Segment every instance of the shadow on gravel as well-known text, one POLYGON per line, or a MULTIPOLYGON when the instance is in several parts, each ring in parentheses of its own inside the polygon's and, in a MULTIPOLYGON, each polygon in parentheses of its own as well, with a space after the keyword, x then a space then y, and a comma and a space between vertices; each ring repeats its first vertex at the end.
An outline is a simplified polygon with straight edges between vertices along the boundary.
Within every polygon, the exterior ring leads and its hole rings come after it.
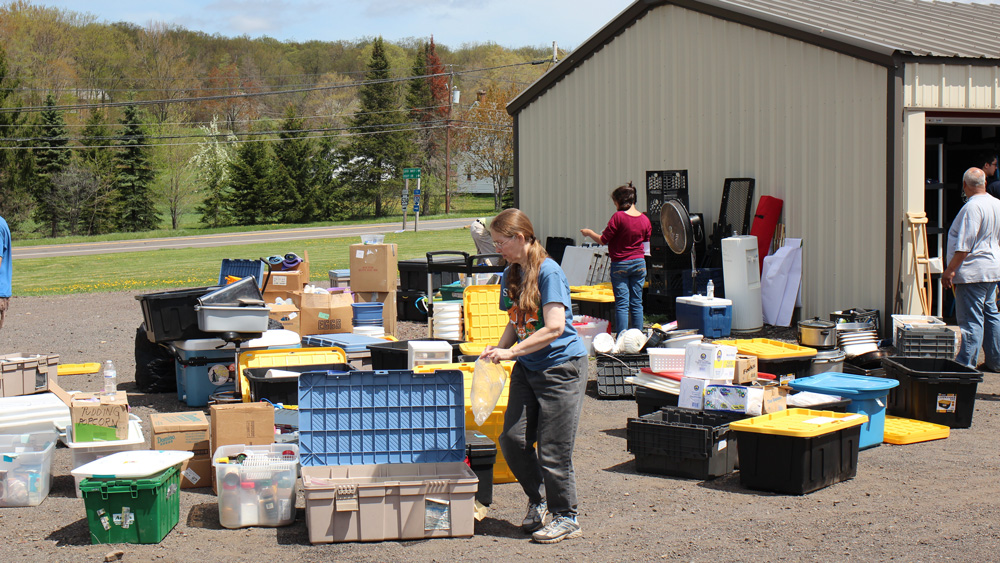
POLYGON ((611 428, 601 430, 601 432, 609 436, 623 439, 627 439, 627 430, 624 428, 611 428))
POLYGON ((55 530, 46 537, 47 540, 55 541, 57 546, 68 546, 73 545, 77 546, 86 545, 91 545, 89 527, 86 516, 66 526, 55 530))
POLYGON ((635 468, 635 464, 634 460, 629 460, 604 469, 604 471, 614 473, 627 474, 631 474, 633 475, 638 474, 635 468))
POLYGON ((305 521, 305 508, 296 509, 295 521, 292 525, 276 528, 276 540, 279 545, 311 545, 309 539, 308 531, 305 521))
POLYGON ((219 514, 217 501, 210 503, 203 503, 192 506, 188 513, 185 523, 187 527, 216 530, 220 530, 224 528, 219 524, 219 514))
POLYGON ((475 535, 480 535, 496 537, 503 537, 517 539, 527 539, 529 536, 523 532, 519 526, 515 525, 508 521, 486 516, 483 520, 475 522, 475 527, 474 531, 475 535))
POLYGON ((698 486, 708 489, 752 496, 782 496, 775 493, 763 491, 751 490, 743 487, 740 483, 739 471, 713 479, 700 482, 698 486))
POLYGON ((76 498, 75 481, 74 477, 71 475, 59 475, 52 477, 49 494, 50 497, 76 498))
POLYGON ((1000 402, 1000 395, 977 393, 976 396, 976 400, 985 401, 1000 402))

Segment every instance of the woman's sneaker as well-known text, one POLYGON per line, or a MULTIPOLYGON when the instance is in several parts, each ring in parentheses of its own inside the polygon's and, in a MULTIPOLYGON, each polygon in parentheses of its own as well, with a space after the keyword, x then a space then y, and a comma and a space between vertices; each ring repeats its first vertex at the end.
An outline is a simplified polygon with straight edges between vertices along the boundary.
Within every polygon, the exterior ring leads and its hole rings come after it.
POLYGON ((539 530, 533 533, 532 538, 535 542, 546 544, 557 543, 565 539, 576 538, 582 536, 582 530, 575 517, 565 516, 559 516, 555 517, 550 523, 539 530))
POLYGON ((547 513, 547 502, 543 500, 538 503, 529 503, 527 513, 523 521, 521 526, 525 533, 532 533, 544 526, 547 513))

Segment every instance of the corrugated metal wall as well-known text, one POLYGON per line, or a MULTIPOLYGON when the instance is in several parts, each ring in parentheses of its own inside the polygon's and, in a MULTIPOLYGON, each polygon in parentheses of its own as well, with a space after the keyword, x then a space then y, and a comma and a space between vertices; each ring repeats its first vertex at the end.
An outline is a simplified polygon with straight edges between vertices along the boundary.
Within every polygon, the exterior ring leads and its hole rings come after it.
POLYGON ((692 211, 704 213, 709 230, 719 211, 725 177, 754 177, 758 181, 754 205, 761 194, 783 198, 787 236, 804 238, 803 315, 827 315, 830 311, 850 307, 883 308, 885 259, 886 98, 887 80, 885 68, 793 40, 673 6, 656 7, 519 114, 519 183, 521 207, 530 215, 540 236, 570 236, 581 242, 580 227, 602 229, 613 210, 609 195, 613 188, 631 179, 640 187, 640 207, 645 208, 644 181, 646 170, 688 169, 692 211))
POLYGON ((951 64, 931 64, 909 63, 905 65, 904 86, 904 102, 907 107, 930 109, 1000 110, 1000 67, 951 64))

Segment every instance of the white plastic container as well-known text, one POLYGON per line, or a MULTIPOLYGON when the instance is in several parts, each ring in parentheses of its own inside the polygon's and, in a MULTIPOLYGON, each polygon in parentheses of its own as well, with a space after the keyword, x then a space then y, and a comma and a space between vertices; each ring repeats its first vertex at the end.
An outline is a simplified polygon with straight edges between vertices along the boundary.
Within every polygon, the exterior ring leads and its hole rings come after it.
POLYGON ((361 240, 363 244, 383 244, 384 240, 384 234, 368 234, 366 235, 360 235, 361 240))
POLYGON ((661 372, 680 373, 684 371, 685 365, 685 350, 682 348, 648 348, 647 353, 649 357, 651 370, 655 372, 661 372))
POLYGON ((240 307, 218 306, 195 305, 194 309, 198 317, 199 328, 206 332, 221 332, 262 333, 266 331, 268 326, 269 311, 268 307, 240 307))
POLYGON ((574 327, 587 348, 589 355, 595 355, 595 351, 593 345, 593 340, 595 336, 601 333, 606 333, 608 329, 609 321, 588 316, 574 317, 574 327))
POLYGON ((50 489, 52 473, 52 459, 58 434, 54 430, 18 435, 0 435, 0 507, 37 506, 47 497, 50 489))
POLYGON ((418 365, 439 364, 446 364, 452 362, 453 354, 453 347, 450 342, 438 341, 407 341, 407 363, 408 369, 413 369, 413 367, 418 365))
MULTIPOLYGON (((74 469, 93 461, 118 452, 144 449, 146 444, 141 425, 141 419, 135 415, 130 415, 128 438, 121 440, 101 442, 73 442, 71 426, 67 428, 68 435, 66 444, 71 449, 72 459, 72 465, 74 469)), ((74 476, 76 496, 81 498, 80 483, 83 478, 74 476)))
POLYGON ((684 376, 705 379, 718 379, 731 381, 734 373, 737 347, 720 345, 703 342, 692 342, 685 346, 685 353, 684 376))
POLYGON ((63 433, 70 422, 70 412, 69 407, 53 393, 41 393, 39 394, 0 398, 0 434, 21 434, 35 430, 38 426, 53 427, 63 433))
POLYGON ((357 334, 379 338, 384 336, 385 332, 384 327, 380 326, 355 326, 352 330, 353 334, 357 334))
POLYGON ((757 236, 739 235, 722 239, 722 254, 725 296, 732 301, 732 313, 731 332, 755 332, 763 327, 762 306, 762 293, 760 279, 760 267, 757 236))
POLYGON ((115 453, 87 463, 70 471, 74 476, 80 478, 117 479, 136 479, 155 475, 171 467, 180 465, 194 456, 194 452, 177 450, 143 450, 142 449, 115 453))
POLYGON ((289 525, 295 521, 296 480, 299 461, 298 448, 296 444, 276 443, 264 446, 229 445, 218 447, 213 456, 213 465, 219 487, 218 500, 220 525, 230 529, 254 526, 275 527, 289 525), (238 459, 242 454, 246 459, 238 459))

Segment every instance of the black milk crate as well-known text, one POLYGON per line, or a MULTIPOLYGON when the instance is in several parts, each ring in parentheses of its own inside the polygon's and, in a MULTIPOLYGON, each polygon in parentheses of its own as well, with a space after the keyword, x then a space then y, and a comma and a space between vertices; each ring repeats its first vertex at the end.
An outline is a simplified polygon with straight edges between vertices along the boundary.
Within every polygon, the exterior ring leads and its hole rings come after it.
POLYGON ((635 385, 635 398, 637 405, 637 416, 641 417, 648 414, 653 413, 666 406, 676 407, 679 399, 678 395, 655 390, 641 385, 635 385))
POLYGON ((732 431, 738 446, 741 485, 751 489, 798 495, 806 494, 833 484, 851 479, 856 475, 861 426, 858 425, 813 437, 796 437, 762 433, 732 431))
POLYGON ((894 357, 882 359, 887 377, 899 380, 899 386, 889 391, 887 409, 888 414, 944 425, 953 428, 966 428, 971 427, 978 384, 983 380, 982 373, 952 360, 935 358, 894 357))
POLYGON ((636 385, 624 382, 625 378, 633 376, 643 368, 649 368, 649 358, 647 354, 598 354, 596 359, 597 365, 597 385, 598 397, 605 398, 634 398, 636 385))
POLYGON ((901 326, 896 328, 896 346, 897 355, 905 357, 918 357, 939 358, 953 360, 957 352, 956 339, 956 333, 947 327, 939 326, 928 326, 918 325, 907 327, 901 326))
POLYGON ((718 477, 732 472, 737 464, 737 449, 728 423, 746 418, 743 414, 719 412, 706 412, 675 407, 664 407, 658 411, 638 418, 629 418, 627 425, 627 450, 635 455, 637 472, 703 480, 718 477))

